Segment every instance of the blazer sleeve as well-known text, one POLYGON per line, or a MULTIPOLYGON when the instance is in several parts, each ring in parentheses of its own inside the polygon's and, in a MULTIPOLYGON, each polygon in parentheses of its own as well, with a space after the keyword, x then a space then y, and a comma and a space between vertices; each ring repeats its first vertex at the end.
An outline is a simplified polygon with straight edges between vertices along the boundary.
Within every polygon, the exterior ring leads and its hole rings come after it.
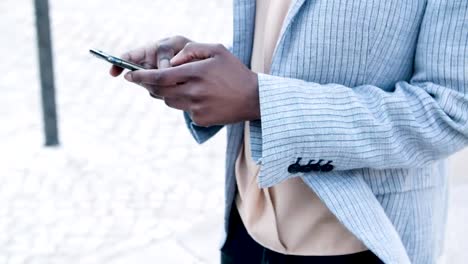
POLYGON ((187 127, 196 141, 197 143, 202 144, 207 141, 223 128, 223 126, 219 125, 215 126, 205 127, 199 126, 194 123, 187 112, 184 111, 184 117, 187 127))
POLYGON ((290 177, 302 175, 289 173, 288 167, 302 157, 301 166, 312 160, 323 160, 322 164, 330 162, 336 171, 350 170, 364 168, 384 169, 393 168, 415 168, 429 165, 433 161, 445 158, 468 145, 468 0, 429 0, 422 22, 417 43, 414 66, 414 74, 410 80, 398 82, 390 92, 372 85, 364 85, 352 88, 336 84, 321 84, 295 79, 259 74, 259 85, 261 120, 252 123, 251 132, 252 154, 262 166, 258 182, 261 187, 270 187, 290 177))

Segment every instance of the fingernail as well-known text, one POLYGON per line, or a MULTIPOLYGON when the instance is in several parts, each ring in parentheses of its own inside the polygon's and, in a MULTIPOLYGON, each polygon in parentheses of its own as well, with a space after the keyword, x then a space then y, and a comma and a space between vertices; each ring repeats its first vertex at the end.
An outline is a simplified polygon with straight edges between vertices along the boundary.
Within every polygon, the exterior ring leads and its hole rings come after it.
POLYGON ((133 80, 132 74, 130 73, 126 73, 128 74, 125 74, 124 78, 128 81, 132 82, 133 80))
POLYGON ((161 60, 160 61, 160 68, 164 69, 165 68, 169 68, 171 65, 170 60, 166 58, 161 60))

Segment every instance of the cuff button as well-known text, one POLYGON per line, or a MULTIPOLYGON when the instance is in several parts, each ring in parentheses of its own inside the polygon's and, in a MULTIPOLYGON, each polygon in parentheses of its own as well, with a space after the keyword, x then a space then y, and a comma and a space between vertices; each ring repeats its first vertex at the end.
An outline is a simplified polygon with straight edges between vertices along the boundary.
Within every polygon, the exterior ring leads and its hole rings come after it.
POLYGON ((334 161, 329 161, 328 163, 321 166, 320 170, 323 172, 329 172, 333 170, 334 168, 334 166, 330 164, 334 161))
POLYGON ((315 164, 311 164, 311 167, 312 171, 316 171, 317 172, 321 170, 321 166, 320 163, 321 163, 325 160, 321 159, 316 163, 315 164))
POLYGON ((298 158, 296 162, 297 163, 291 164, 288 168, 288 172, 292 174, 295 174, 301 171, 302 169, 302 167, 299 162, 303 159, 302 158, 298 158))
POLYGON ((308 173, 312 171, 313 170, 313 166, 312 162, 316 161, 314 160, 310 160, 308 164, 302 167, 302 171, 305 173, 308 173))

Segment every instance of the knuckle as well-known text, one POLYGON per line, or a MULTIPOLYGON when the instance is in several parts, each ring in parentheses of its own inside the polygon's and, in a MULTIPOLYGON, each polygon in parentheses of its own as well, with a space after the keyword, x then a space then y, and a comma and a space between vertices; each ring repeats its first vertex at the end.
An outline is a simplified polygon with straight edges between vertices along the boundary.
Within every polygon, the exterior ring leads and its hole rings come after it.
MULTIPOLYGON (((209 76, 210 72, 212 72, 212 69, 209 64, 203 64, 193 69, 194 73, 194 75, 193 77, 203 78, 205 76, 209 76)), ((204 91, 204 89, 199 89, 202 90, 204 91)))
POLYGON ((163 73, 154 73, 153 76, 153 80, 155 84, 156 82, 156 84, 164 82, 165 78, 163 73))
POLYGON ((129 61, 131 60, 131 56, 129 52, 128 52, 121 54, 121 55, 120 57, 125 60, 129 61))
POLYGON ((192 105, 191 110, 192 118, 195 119, 199 119, 201 115, 200 107, 199 107, 196 105, 192 105))
POLYGON ((174 104, 173 100, 169 98, 164 98, 164 102, 166 105, 167 106, 172 108, 174 104))
POLYGON ((195 43, 191 42, 187 42, 189 43, 185 44, 184 50, 189 51, 189 52, 194 50, 195 46, 195 43))
POLYGON ((189 89, 185 92, 187 97, 192 103, 200 102, 203 97, 201 93, 197 90, 199 89, 189 89))
POLYGON ((202 117, 199 116, 194 113, 192 115, 192 120, 196 125, 201 126, 206 126, 206 122, 204 121, 202 117))
POLYGON ((196 124, 198 124, 200 126, 205 127, 209 127, 210 125, 210 123, 204 118, 199 119, 197 122, 196 120, 196 124))
POLYGON ((181 35, 176 35, 171 38, 171 39, 175 41, 182 41, 186 39, 186 38, 181 35))
POLYGON ((187 65, 187 74, 189 74, 189 77, 197 78, 198 77, 202 78, 201 77, 205 76, 204 74, 210 73, 210 63, 207 61, 202 61, 202 62, 195 64, 187 65))
POLYGON ((196 124, 200 126, 204 126, 206 127, 210 125, 205 115, 204 114, 203 108, 199 106, 194 106, 191 111, 192 115, 192 119, 195 123, 196 124))
POLYGON ((197 78, 204 75, 202 75, 202 70, 200 68, 196 67, 191 67, 187 69, 187 74, 189 78, 197 78))
POLYGON ((139 48, 135 49, 128 51, 121 55, 121 58, 128 61, 136 61, 140 56, 141 58, 141 54, 144 53, 144 48, 139 48))
POLYGON ((199 77, 200 75, 200 69, 197 68, 199 67, 195 67, 192 65, 187 65, 185 69, 185 76, 189 77, 187 78, 195 79, 199 77))
POLYGON ((158 47, 158 54, 166 54, 171 52, 172 50, 172 46, 170 44, 163 42, 164 43, 160 43, 158 47))
POLYGON ((158 52, 167 52, 171 50, 172 49, 171 45, 166 42, 163 42, 159 44, 158 48, 158 52))
POLYGON ((224 45, 222 44, 218 44, 220 43, 214 45, 215 51, 217 51, 219 53, 224 52, 226 49, 224 45))
POLYGON ((168 107, 176 109, 182 109, 184 107, 179 98, 173 97, 168 97, 170 98, 164 97, 165 102, 168 107))

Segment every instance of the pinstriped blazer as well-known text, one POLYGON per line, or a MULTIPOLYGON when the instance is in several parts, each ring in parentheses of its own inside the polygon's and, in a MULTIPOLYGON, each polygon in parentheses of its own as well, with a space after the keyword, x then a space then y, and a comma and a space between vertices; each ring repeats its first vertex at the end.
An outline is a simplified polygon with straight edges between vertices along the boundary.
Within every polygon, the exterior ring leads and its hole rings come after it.
MULTIPOLYGON (((386 263, 435 263, 442 249, 447 206, 447 172, 445 159, 468 144, 468 0, 392 0, 384 1, 364 0, 360 1, 338 0, 294 0, 287 17, 273 57, 271 75, 258 74, 261 119, 251 122, 251 141, 252 157, 262 166, 257 183, 263 188, 272 186, 292 177, 301 177, 348 229, 386 263), (321 159, 332 162, 334 169, 329 172, 289 173, 287 168, 299 158, 304 162, 321 159)), ((234 40, 232 51, 246 66, 250 63, 254 30, 255 0, 234 0, 234 40)), ((234 165, 243 137, 243 123, 227 125, 226 188, 225 227, 227 231, 229 214, 236 191, 234 165)), ((185 114, 187 124, 197 142, 203 143, 220 130, 223 126, 199 127, 185 114)))

